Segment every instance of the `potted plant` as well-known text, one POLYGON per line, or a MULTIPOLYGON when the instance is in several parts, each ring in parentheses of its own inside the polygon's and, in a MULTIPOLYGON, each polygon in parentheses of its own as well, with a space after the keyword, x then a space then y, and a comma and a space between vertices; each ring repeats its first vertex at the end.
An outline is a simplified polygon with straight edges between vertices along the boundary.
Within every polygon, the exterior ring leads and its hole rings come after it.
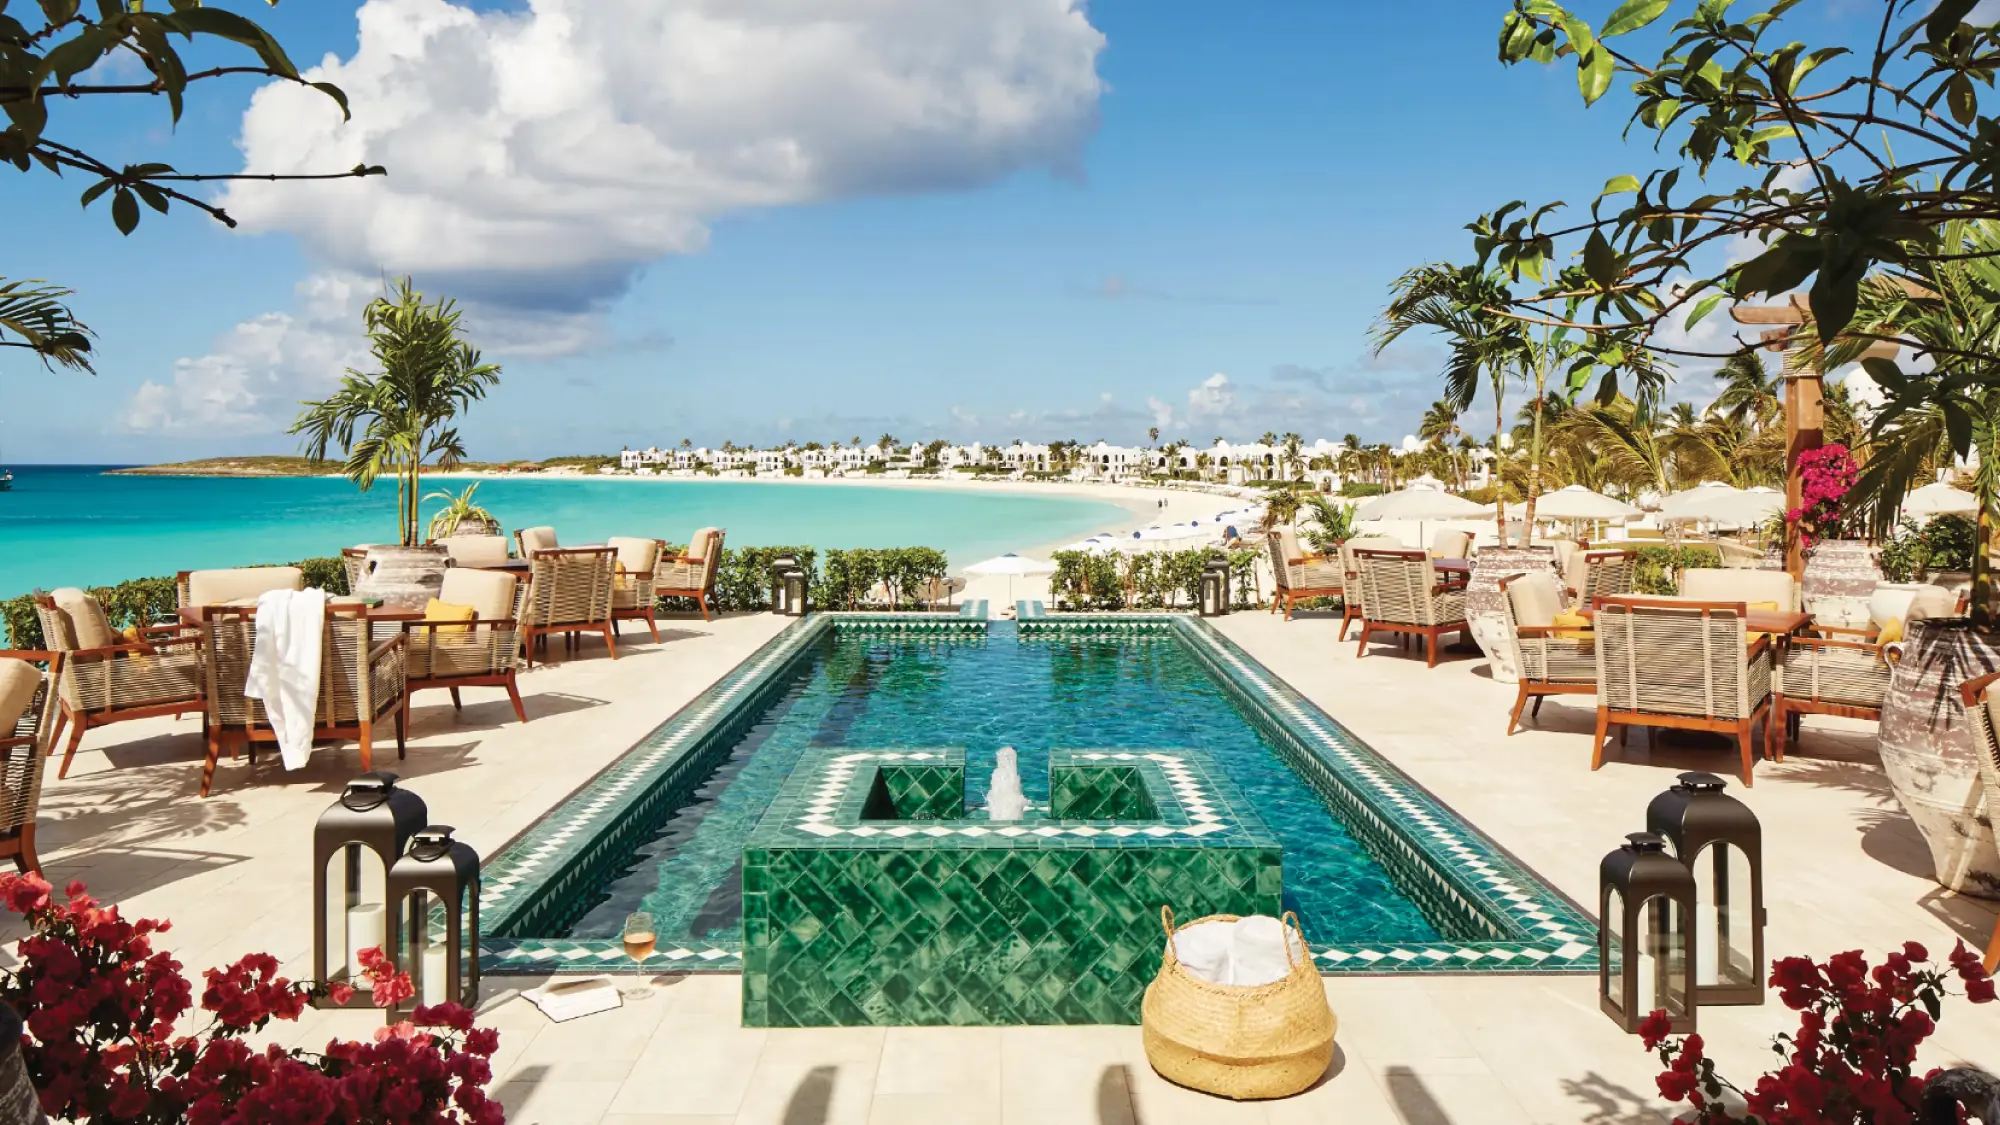
POLYGON ((1801 481, 1801 504, 1784 514, 1790 534, 1797 536, 1808 559, 1802 585, 1804 608, 1821 625, 1861 629, 1869 620, 1868 604, 1883 576, 1866 541, 1850 537, 1846 502, 1858 476, 1858 467, 1846 446, 1837 443, 1801 452, 1795 465, 1801 481))

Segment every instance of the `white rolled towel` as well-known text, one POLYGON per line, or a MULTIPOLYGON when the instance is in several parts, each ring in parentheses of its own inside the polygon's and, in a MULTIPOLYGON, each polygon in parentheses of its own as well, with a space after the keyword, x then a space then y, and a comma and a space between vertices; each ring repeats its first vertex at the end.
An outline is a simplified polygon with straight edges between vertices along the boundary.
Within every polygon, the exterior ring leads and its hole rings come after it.
POLYGON ((1217 921, 1195 923, 1177 931, 1173 936, 1174 951, 1183 968, 1198 979, 1215 984, 1231 984, 1231 957, 1236 923, 1217 921))
POLYGON ((1239 986, 1258 986, 1282 980, 1290 973, 1293 958, 1303 958, 1304 951, 1280 919, 1260 915, 1240 918, 1234 925, 1230 955, 1230 983, 1239 986), (1286 947, 1288 940, 1292 945, 1292 957, 1288 958, 1286 947))

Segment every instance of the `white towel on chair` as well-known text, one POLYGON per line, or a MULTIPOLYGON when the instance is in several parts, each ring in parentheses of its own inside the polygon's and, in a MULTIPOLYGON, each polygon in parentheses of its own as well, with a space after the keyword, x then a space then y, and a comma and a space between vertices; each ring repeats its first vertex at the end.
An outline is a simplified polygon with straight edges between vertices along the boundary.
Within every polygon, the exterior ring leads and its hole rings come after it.
POLYGON ((278 741, 282 762, 289 771, 304 767, 310 752, 320 680, 326 592, 319 589, 294 590, 282 589, 265 592, 257 600, 254 650, 244 688, 246 697, 262 701, 278 741))

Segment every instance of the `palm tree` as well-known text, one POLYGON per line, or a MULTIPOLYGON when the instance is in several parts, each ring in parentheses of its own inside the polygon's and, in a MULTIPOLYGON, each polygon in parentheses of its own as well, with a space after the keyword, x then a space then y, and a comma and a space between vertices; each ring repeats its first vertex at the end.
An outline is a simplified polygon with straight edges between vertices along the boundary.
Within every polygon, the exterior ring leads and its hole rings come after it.
POLYGON ((878 439, 877 443, 884 453, 885 457, 892 451, 896 444, 896 439, 889 433, 885 432, 878 439))
POLYGON ((337 443, 347 458, 343 471, 365 491, 385 472, 396 475, 398 488, 397 518, 400 542, 407 547, 418 542, 420 475, 425 459, 434 459, 441 468, 455 467, 465 456, 464 445, 451 421, 499 381, 500 367, 482 362, 479 350, 459 337, 460 312, 448 298, 429 305, 406 276, 393 296, 376 297, 364 310, 364 322, 379 372, 365 374, 349 369, 335 393, 324 401, 308 402, 289 432, 303 434, 306 453, 312 460, 324 460, 329 446, 337 443))
POLYGON ((1768 371, 1756 352, 1744 352, 1731 357, 1716 373, 1716 379, 1724 385, 1708 411, 1757 430, 1768 428, 1782 413, 1782 399, 1779 389, 1783 374, 1768 371))
POLYGON ((1302 440, 1299 434, 1289 432, 1282 435, 1283 449, 1282 458, 1284 463, 1290 466, 1290 471, 1296 479, 1302 465, 1302 440))
POLYGON ((680 441, 680 447, 684 450, 691 448, 691 440, 684 436, 680 441))
POLYGON ((0 277, 0 347, 22 348, 33 352, 51 369, 58 366, 86 373, 94 373, 88 354, 91 347, 88 327, 76 318, 64 301, 73 291, 31 279, 25 282, 10 282, 0 277))
POLYGON ((1157 443, 1160 431, 1158 426, 1150 427, 1147 432, 1150 442, 1157 443))

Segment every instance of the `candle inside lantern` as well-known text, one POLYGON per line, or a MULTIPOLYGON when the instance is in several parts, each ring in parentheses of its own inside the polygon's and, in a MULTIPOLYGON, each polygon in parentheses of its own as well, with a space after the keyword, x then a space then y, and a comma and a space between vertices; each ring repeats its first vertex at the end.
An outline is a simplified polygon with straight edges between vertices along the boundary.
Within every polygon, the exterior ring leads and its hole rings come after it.
POLYGON ((346 932, 347 974, 350 981, 358 980, 364 972, 360 959, 361 951, 371 948, 380 948, 384 941, 385 907, 379 903, 363 903, 348 908, 346 912, 346 932))
POLYGON ((420 1002, 428 1006, 440 1004, 452 999, 448 991, 448 950, 446 946, 440 944, 427 946, 422 955, 420 1002))

